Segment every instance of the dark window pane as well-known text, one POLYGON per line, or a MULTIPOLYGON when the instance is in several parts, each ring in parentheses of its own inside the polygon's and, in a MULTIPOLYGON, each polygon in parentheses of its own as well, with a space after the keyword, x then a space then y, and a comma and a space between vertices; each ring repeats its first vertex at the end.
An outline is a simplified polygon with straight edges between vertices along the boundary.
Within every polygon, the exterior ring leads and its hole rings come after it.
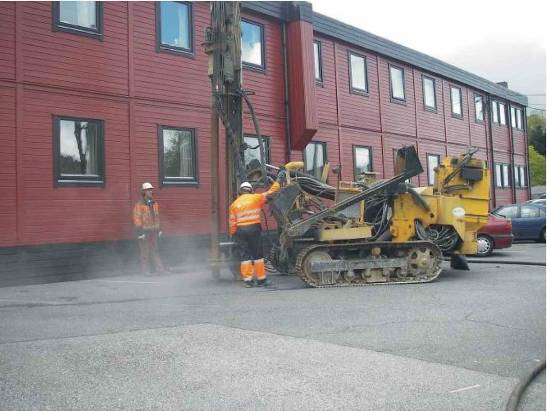
POLYGON ((304 155, 305 171, 310 174, 319 179, 321 178, 326 159, 325 150, 325 145, 322 143, 309 143, 306 147, 304 155))
POLYGON ((499 123, 498 105, 496 101, 492 101, 492 121, 495 123, 499 123))
POLYGON ((182 3, 166 1, 160 2, 161 16, 161 44, 178 48, 190 50, 191 48, 191 26, 189 5, 182 3))
POLYGON ((96 30, 97 28, 96 1, 59 1, 59 22, 91 29, 96 30))
MULTIPOLYGON (((245 136, 244 139, 245 142, 248 146, 244 154, 245 166, 247 166, 254 160, 260 161, 260 151, 259 142, 257 137, 245 136)), ((267 164, 270 162, 270 158, 269 139, 263 136, 262 139, 264 150, 265 159, 264 159, 267 164)))
POLYGON ((495 168, 496 184, 497 187, 502 187, 503 185, 502 173, 501 168, 501 164, 495 164, 495 168))
POLYGON ((517 217, 518 213, 518 209, 517 206, 507 206, 509 207, 504 207, 495 212, 495 214, 503 216, 509 218, 513 218, 517 217))
POLYGON ((458 116, 462 116, 461 92, 462 91, 458 88, 454 87, 450 87, 451 95, 452 113, 458 116))
POLYGON ((522 120, 522 111, 521 109, 517 109, 516 111, 517 121, 517 128, 521 130, 523 129, 522 120))
POLYGON ((478 121, 482 121, 484 120, 483 101, 482 96, 476 96, 474 97, 475 103, 475 119, 478 121))
POLYGON ((262 67, 263 65, 262 56, 263 52, 262 37, 262 26, 245 21, 241 21, 241 57, 243 62, 262 67))
POLYGON ((423 84, 424 102, 425 106, 429 108, 436 109, 435 88, 434 80, 429 78, 428 78, 423 77, 423 84))
POLYGON ((350 54, 351 83, 351 87, 359 91, 367 92, 367 81, 366 62, 366 58, 352 54, 350 54))
POLYGON ((316 41, 314 43, 314 63, 315 79, 320 82, 322 82, 321 58, 321 50, 320 43, 316 41))
POLYGON ((503 171, 503 183, 504 187, 508 187, 512 185, 510 183, 509 170, 509 166, 508 164, 504 164, 502 165, 503 171))
POLYGON ((189 130, 163 129, 163 153, 164 175, 166 179, 171 178, 187 179, 194 180, 196 176, 195 167, 193 133, 189 130))
POLYGON ((60 176, 98 176, 99 172, 99 157, 98 124, 93 122, 65 120, 60 120, 59 129, 60 134, 59 139, 60 157, 59 155, 60 163, 60 176))
POLYGON ((361 174, 365 172, 372 172, 371 157, 371 153, 370 148, 366 147, 355 147, 354 150, 355 177, 358 179, 361 174))
POLYGON ((511 118, 511 125, 514 129, 515 128, 517 127, 516 118, 516 109, 513 107, 510 108, 511 118))
POLYGON ((521 218, 534 218, 539 217, 540 213, 539 212, 539 208, 535 207, 527 206, 522 206, 521 209, 521 218))
POLYGON ((506 120, 505 105, 501 103, 499 103, 499 118, 501 126, 506 124, 506 120))
POLYGON ((428 184, 430 185, 434 185, 435 181, 435 168, 439 166, 439 156, 435 155, 428 155, 427 157, 428 173, 428 184))
POLYGON ((404 79, 404 73, 402 69, 396 67, 390 66, 390 72, 391 86, 392 98, 400 100, 405 100, 404 79))

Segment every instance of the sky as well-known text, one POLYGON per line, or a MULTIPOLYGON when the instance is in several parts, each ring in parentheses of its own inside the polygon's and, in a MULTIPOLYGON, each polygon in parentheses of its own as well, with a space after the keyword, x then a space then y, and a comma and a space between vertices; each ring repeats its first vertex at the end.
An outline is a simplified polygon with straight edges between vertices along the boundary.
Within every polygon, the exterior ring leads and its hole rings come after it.
POLYGON ((547 2, 532 0, 460 0, 454 1, 424 0, 406 1, 396 0, 386 1, 310 0, 315 11, 437 58, 495 82, 507 81, 510 89, 529 96, 529 106, 545 110, 546 78, 546 24, 547 2))

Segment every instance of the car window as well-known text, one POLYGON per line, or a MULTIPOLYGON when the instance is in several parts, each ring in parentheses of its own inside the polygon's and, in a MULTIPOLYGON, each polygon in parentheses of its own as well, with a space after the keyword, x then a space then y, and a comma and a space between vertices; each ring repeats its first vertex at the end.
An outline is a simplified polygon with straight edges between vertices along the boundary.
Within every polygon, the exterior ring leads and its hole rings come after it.
POLYGON ((540 211, 539 213, 539 208, 535 207, 527 206, 522 206, 521 209, 521 217, 524 218, 530 218, 539 217, 540 211))
POLYGON ((540 215, 541 217, 545 217, 545 211, 544 209, 540 209, 540 215))
POLYGON ((515 218, 518 214, 518 210, 517 206, 506 206, 508 207, 503 207, 496 211, 495 214, 500 215, 504 217, 511 218, 515 218))

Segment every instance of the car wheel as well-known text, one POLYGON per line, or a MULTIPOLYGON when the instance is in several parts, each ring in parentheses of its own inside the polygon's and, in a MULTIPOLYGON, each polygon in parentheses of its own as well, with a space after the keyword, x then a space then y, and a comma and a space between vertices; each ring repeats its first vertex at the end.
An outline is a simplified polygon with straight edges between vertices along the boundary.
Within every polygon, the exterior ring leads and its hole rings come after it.
POLYGON ((477 238, 477 256, 481 257, 485 257, 491 255, 493 251, 494 247, 494 242, 492 238, 486 235, 479 235, 477 238))

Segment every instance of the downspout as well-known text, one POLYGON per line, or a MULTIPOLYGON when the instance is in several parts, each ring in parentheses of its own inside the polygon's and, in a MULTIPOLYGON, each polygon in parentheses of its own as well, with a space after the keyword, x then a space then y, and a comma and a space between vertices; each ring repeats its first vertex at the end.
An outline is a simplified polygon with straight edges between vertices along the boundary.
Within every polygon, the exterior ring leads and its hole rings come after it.
MULTIPOLYGON (((511 150, 511 165, 512 185, 512 189, 513 203, 517 202, 516 184, 515 177, 515 164, 514 149, 513 128, 511 110, 514 107, 507 100, 507 106, 509 109, 507 113, 508 117, 508 121, 507 122, 509 130, 509 134, 511 145, 510 144, 511 150)), ((516 120, 516 112, 515 114, 515 122, 516 120)))
POLYGON ((528 199, 531 199, 531 185, 530 176, 529 159, 528 136, 527 113, 527 108, 523 106, 523 125, 524 131, 523 129, 525 140, 525 153, 526 169, 527 191, 527 195, 528 199))
POLYGON ((286 24, 284 21, 282 24, 282 48, 283 58, 284 72, 283 70, 284 78, 284 100, 285 122, 285 130, 286 158, 287 162, 291 162, 291 147, 290 124, 289 99, 288 72, 287 45, 287 39, 286 24))
POLYGON ((488 140, 490 148, 490 151, 491 179, 492 194, 493 204, 494 208, 496 205, 496 183, 495 170, 494 157, 493 144, 492 127, 492 123, 491 102, 490 95, 486 94, 486 108, 485 112, 487 116, 488 120, 488 140))

